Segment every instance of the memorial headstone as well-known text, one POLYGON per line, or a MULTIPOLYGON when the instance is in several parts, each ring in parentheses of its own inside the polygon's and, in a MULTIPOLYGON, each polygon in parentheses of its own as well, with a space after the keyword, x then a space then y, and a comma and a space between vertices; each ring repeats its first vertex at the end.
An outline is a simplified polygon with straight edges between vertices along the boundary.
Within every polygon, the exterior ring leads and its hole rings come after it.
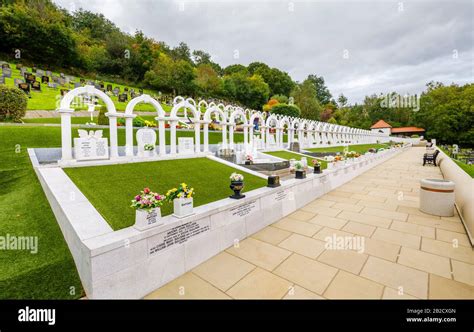
POLYGON ((17 86, 22 83, 26 83, 25 82, 23 79, 15 78, 14 81, 14 85, 17 86))
POLYGON ((154 149, 150 151, 145 150, 145 146, 150 145, 156 146, 156 140, 157 138, 155 130, 148 128, 142 128, 137 131, 136 136, 138 152, 138 156, 141 157, 151 157, 156 155, 155 149, 154 149))
POLYGON ((52 76, 52 72, 48 70, 46 72, 46 76, 52 77, 50 76, 52 76))
POLYGON ((4 76, 0 76, 0 84, 5 84, 5 77, 4 76))
POLYGON ((65 74, 64 73, 60 73, 60 77, 64 79, 65 79, 65 74))
POLYGON ((81 84, 85 84, 85 79, 81 78, 80 77, 80 82, 81 84))
POLYGON ((28 94, 30 93, 30 84, 28 83, 20 83, 18 86, 21 90, 28 94))
POLYGON ((107 87, 107 91, 112 91, 113 89, 112 85, 110 84, 108 84, 107 87))
POLYGON ((17 65, 16 63, 16 68, 17 70, 21 70, 23 67, 23 65, 19 63, 17 65))
POLYGON ((74 138, 74 149, 75 159, 79 161, 84 160, 93 160, 108 159, 109 157, 108 143, 107 138, 102 138, 102 130, 91 131, 87 132, 88 130, 78 129, 79 138, 74 138))
POLYGON ((39 76, 44 76, 45 74, 44 70, 37 69, 36 71, 36 75, 39 76))
POLYGON ((36 91, 41 91, 41 83, 37 81, 33 81, 35 82, 32 82, 31 88, 36 91))
POLYGON ((50 82, 49 84, 48 82, 48 87, 51 88, 57 88, 57 84, 52 82, 50 82))
POLYGON ((181 154, 193 154, 194 152, 194 139, 190 137, 179 137, 178 140, 178 153, 181 154))
POLYGON ((128 87, 125 87, 124 90, 126 92, 130 91, 129 90, 128 87))
POLYGON ((2 71, 2 76, 6 77, 11 78, 12 72, 10 68, 4 68, 2 71))
POLYGON ((137 95, 133 92, 131 92, 130 96, 131 94, 131 99, 135 98, 136 96, 137 95))
POLYGON ((49 82, 49 77, 47 76, 42 76, 41 82, 44 83, 48 84, 49 82))
POLYGON ((83 85, 79 82, 75 82, 77 83, 74 83, 74 88, 77 88, 82 86, 83 85))
POLYGON ((126 102, 128 99, 128 95, 126 94, 120 94, 118 97, 119 102, 126 102))
POLYGON ((143 94, 143 89, 139 89, 140 96, 141 95, 143 94))
POLYGON ((24 77, 24 75, 27 71, 28 70, 24 67, 21 67, 20 70, 20 75, 24 77))
POLYGON ((32 83, 36 81, 36 76, 32 74, 27 74, 25 78, 25 81, 28 83, 32 83))
POLYGON ((299 142, 294 142, 290 143, 290 145, 289 150, 292 151, 296 152, 300 152, 300 147, 299 142))
POLYGON ((52 77, 52 81, 55 83, 59 84, 59 79, 61 79, 57 76, 53 75, 52 77))
POLYGON ((8 63, 3 63, 2 65, 2 69, 8 68, 9 70, 10 66, 8 63))
POLYGON ((58 83, 63 86, 67 83, 66 82, 65 78, 59 78, 58 83))
POLYGON ((120 92, 120 89, 117 87, 113 89, 113 92, 114 96, 118 96, 120 92))
POLYGON ((67 89, 61 89, 60 92, 61 96, 63 96, 69 92, 69 90, 67 89))
POLYGON ((32 68, 32 72, 35 73, 36 73, 37 69, 34 65, 32 68))

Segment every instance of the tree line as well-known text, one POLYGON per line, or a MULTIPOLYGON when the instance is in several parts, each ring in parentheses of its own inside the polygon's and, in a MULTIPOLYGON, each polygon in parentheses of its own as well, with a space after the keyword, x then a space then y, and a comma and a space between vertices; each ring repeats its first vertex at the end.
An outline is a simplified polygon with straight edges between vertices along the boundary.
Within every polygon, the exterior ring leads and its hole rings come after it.
POLYGON ((393 126, 419 126, 427 129, 427 136, 435 137, 442 142, 474 145, 473 120, 473 84, 445 86, 439 83, 429 83, 426 90, 419 97, 419 109, 397 105, 384 105, 384 97, 380 95, 370 95, 360 104, 349 105, 344 94, 334 98, 327 87, 322 76, 311 74, 302 82, 295 82, 289 74, 277 68, 273 68, 262 62, 254 62, 248 65, 234 64, 223 68, 211 59, 211 55, 203 50, 191 50, 185 42, 173 47, 144 35, 140 30, 130 34, 125 33, 103 15, 80 9, 71 13, 48 0, 0 0, 0 52, 3 57, 18 61, 28 62, 49 69, 63 69, 69 73, 93 78, 106 77, 119 83, 125 83, 155 90, 165 94, 191 96, 197 98, 217 98, 249 108, 285 114, 367 129, 376 121, 383 119, 393 126))

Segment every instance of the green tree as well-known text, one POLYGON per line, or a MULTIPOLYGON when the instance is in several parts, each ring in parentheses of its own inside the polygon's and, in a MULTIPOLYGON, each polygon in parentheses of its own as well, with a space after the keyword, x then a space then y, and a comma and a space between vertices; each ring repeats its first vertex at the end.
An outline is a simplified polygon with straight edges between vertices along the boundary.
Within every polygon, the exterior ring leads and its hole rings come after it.
POLYGON ((348 102, 348 99, 341 93, 338 98, 337 100, 338 106, 342 108, 346 106, 348 102))
POLYGON ((197 87, 199 94, 202 96, 211 97, 209 96, 216 97, 221 96, 223 91, 223 83, 221 79, 210 64, 199 64, 196 69, 196 76, 195 83, 197 87))
POLYGON ((296 86, 292 93, 292 97, 294 98, 294 103, 300 108, 301 112, 301 117, 314 120, 319 120, 320 118, 321 107, 316 97, 316 93, 313 82, 308 79, 302 83, 296 86))
POLYGON ((281 103, 272 107, 270 112, 274 114, 278 114, 286 116, 296 117, 300 117, 301 113, 301 111, 297 106, 281 103))
POLYGON ((321 76, 313 75, 309 75, 307 79, 308 80, 312 82, 316 91, 316 97, 321 104, 326 104, 330 102, 331 102, 332 95, 331 94, 328 88, 326 87, 324 78, 321 76))

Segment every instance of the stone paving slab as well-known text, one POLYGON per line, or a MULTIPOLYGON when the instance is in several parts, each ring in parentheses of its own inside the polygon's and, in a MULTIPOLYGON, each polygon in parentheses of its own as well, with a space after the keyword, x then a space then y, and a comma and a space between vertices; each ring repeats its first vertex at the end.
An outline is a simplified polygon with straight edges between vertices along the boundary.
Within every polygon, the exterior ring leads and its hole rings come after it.
POLYGON ((191 271, 149 294, 146 298, 164 299, 173 298, 214 298, 333 299, 474 299, 474 253, 458 216, 443 218, 426 214, 418 210, 419 198, 419 179, 424 178, 443 178, 438 167, 420 165, 425 148, 412 148, 372 169, 241 242, 238 247, 232 247, 203 263, 191 271), (357 248, 333 249, 324 247, 328 237, 349 238, 357 237, 364 240, 364 252, 359 252, 357 248))

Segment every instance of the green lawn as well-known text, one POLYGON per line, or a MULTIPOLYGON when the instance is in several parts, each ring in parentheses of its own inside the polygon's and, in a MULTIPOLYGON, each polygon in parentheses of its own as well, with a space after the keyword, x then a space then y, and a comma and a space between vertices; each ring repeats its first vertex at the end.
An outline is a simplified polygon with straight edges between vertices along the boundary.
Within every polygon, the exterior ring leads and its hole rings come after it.
MULTIPOLYGON (((45 84, 41 84, 41 92, 31 90, 31 97, 28 101, 27 110, 54 110, 58 108, 57 101, 60 95, 60 89, 67 89, 71 90, 74 89, 74 84, 68 84, 63 87, 58 86, 58 88, 50 88, 45 84)), ((5 84, 8 86, 14 86, 14 78, 23 78, 20 74, 20 70, 17 70, 15 64, 9 63, 12 70, 12 78, 5 78, 5 84)), ((113 96, 111 97, 118 111, 124 111, 127 104, 127 102, 119 102, 117 97, 113 96)), ((147 104, 138 104, 135 108, 136 111, 155 111, 154 106, 147 104)), ((134 88, 137 94, 139 89, 136 87, 112 83, 113 82, 104 81, 104 85, 112 84, 113 88, 120 87, 122 93, 127 86, 129 89, 134 88)), ((144 93, 152 95, 158 94, 155 91, 144 89, 144 93)), ((163 109, 167 112, 171 110, 170 106, 162 104, 163 109)), ((87 109, 87 105, 82 107, 78 107, 75 109, 87 109)), ((28 72, 32 72, 31 67, 27 68, 28 72)), ((52 73, 59 76, 59 72, 54 72, 52 73)), ((37 81, 41 81, 41 77, 37 77, 37 81)), ((92 79, 83 78, 87 81, 90 80, 95 81, 92 79)), ((79 82, 79 76, 76 81, 79 82)), ((44 69, 43 67, 38 69, 44 69)))
MULTIPOLYGON (((38 236, 39 249, 37 254, 31 254, 25 251, 16 251, 0 250, 0 299, 75 299, 82 296, 82 287, 72 258, 47 200, 31 165, 26 149, 36 147, 61 147, 60 127, 32 126, 0 126, 0 236, 12 235, 38 236)), ((190 173, 200 169, 193 161, 183 166, 181 171, 173 168, 173 172, 178 172, 190 173)), ((210 132, 210 143, 218 143, 221 139, 221 132, 210 132)), ((125 130, 119 130, 118 140, 120 145, 125 145, 125 130)), ((194 131, 178 131, 177 136, 194 136, 194 131)), ((235 134, 235 142, 243 141, 243 135, 235 134)), ((77 128, 73 128, 73 137, 78 137, 77 128)), ((104 135, 108 137, 108 130, 104 130, 104 135)), ((166 133, 169 141, 169 132, 166 133)), ((199 200, 206 198, 202 196, 199 200)))
MULTIPOLYGON (((92 203, 114 230, 125 228, 134 224, 135 210, 130 207, 130 200, 144 188, 148 187, 153 191, 164 194, 170 189, 176 187, 183 181, 195 189, 194 206, 198 206, 226 198, 233 193, 229 187, 229 176, 236 169, 206 158, 187 159, 115 165, 74 168, 65 169, 65 171, 82 192, 92 203)), ((243 174, 245 178, 245 185, 244 192, 265 186, 266 180, 244 172, 238 172, 243 174)), ((172 204, 166 202, 162 208, 162 216, 172 214, 172 204)))
MULTIPOLYGON (((299 154, 290 152, 288 151, 275 151, 271 152, 265 152, 265 154, 267 154, 284 159, 289 160, 291 159, 300 160, 303 156, 299 154)), ((312 160, 317 160, 319 161, 321 165, 321 169, 326 169, 327 167, 327 162, 323 160, 315 158, 311 156, 307 155, 308 165, 312 167, 312 160)))
MULTIPOLYGON (((349 145, 349 151, 354 151, 362 154, 367 152, 369 148, 387 148, 390 146, 387 144, 360 144, 356 145, 349 145)), ((341 152, 341 154, 344 150, 344 146, 336 146, 334 147, 330 147, 314 148, 306 149, 307 151, 316 152, 341 152)))
POLYGON ((59 133, 51 133, 51 128, 12 128, 0 126, 0 236, 38 236, 38 252, 32 255, 29 251, 9 250, 0 250, 0 299, 76 299, 83 295, 82 286, 71 255, 37 178, 32 168, 26 149, 30 147, 44 147, 59 142, 59 133))
MULTIPOLYGON (((474 165, 469 165, 461 161, 451 158, 455 163, 469 175, 473 178, 474 178, 474 165)), ((449 151, 447 151, 441 148, 441 147, 437 147, 442 151, 449 157, 450 155, 449 151)))
MULTIPOLYGON (((55 117, 53 118, 32 118, 23 119, 21 120, 25 123, 44 124, 60 124, 61 122, 61 118, 59 117, 55 117)), ((89 122, 98 123, 98 121, 97 117, 93 117, 93 120, 90 119, 90 117, 71 117, 71 123, 74 124, 85 124, 89 122)), ((155 119, 156 115, 152 116, 139 116, 145 120, 157 122, 155 119)))

